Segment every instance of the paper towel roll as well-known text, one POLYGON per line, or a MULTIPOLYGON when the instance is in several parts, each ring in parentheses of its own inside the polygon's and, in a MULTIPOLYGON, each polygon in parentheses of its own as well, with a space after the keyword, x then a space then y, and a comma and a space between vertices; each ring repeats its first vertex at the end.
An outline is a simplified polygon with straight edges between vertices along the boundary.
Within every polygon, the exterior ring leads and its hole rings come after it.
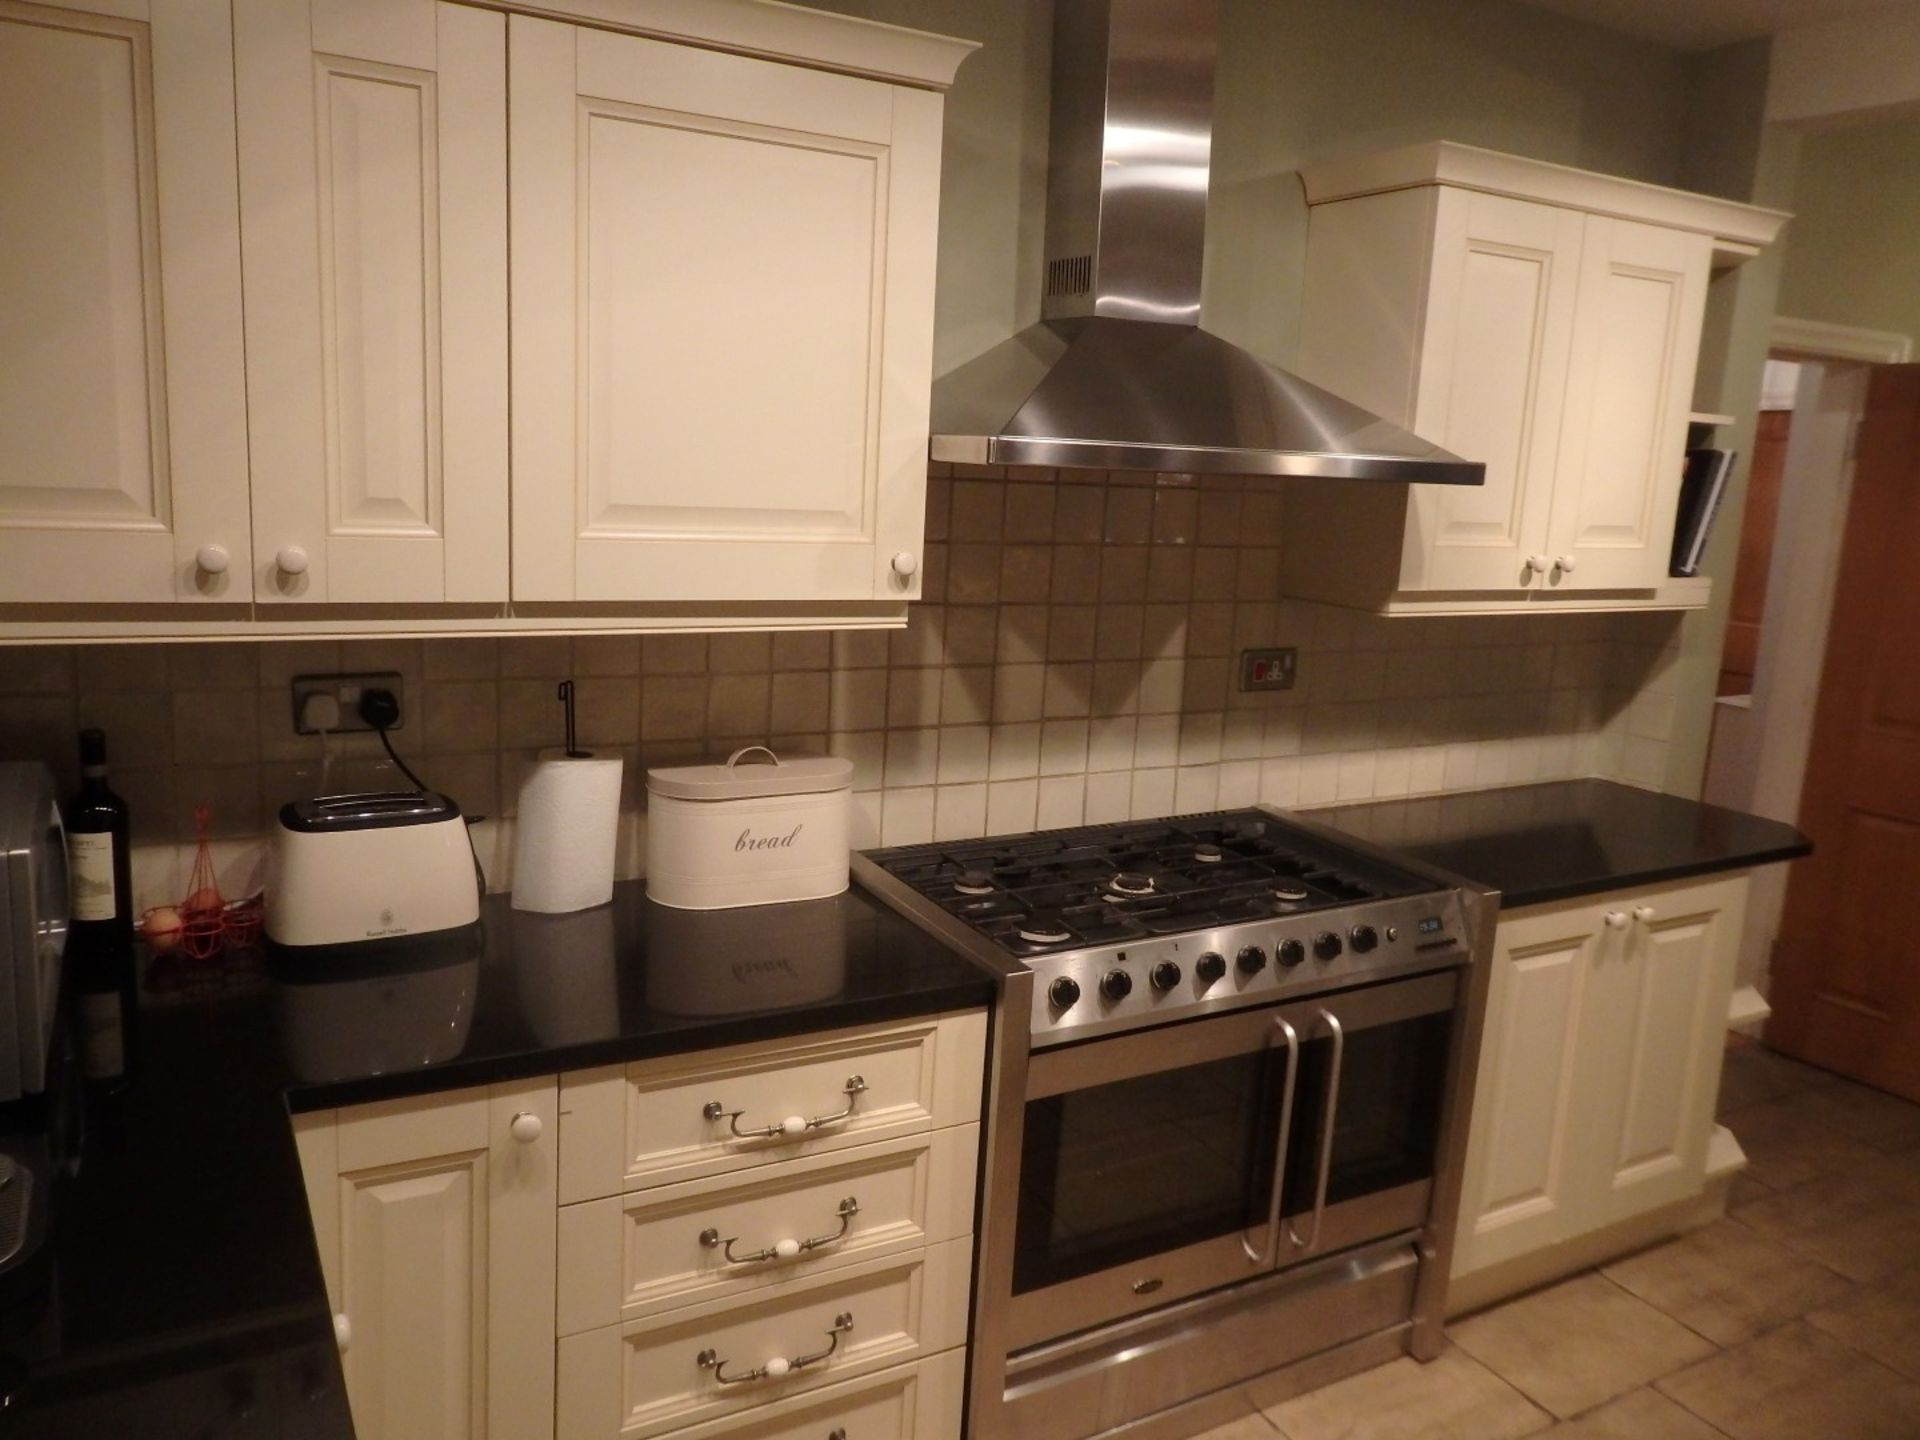
POLYGON ((514 909, 551 913, 576 911, 607 903, 612 895, 623 762, 619 756, 568 757, 562 749, 543 752, 520 786, 515 834, 515 860, 510 902, 514 909))

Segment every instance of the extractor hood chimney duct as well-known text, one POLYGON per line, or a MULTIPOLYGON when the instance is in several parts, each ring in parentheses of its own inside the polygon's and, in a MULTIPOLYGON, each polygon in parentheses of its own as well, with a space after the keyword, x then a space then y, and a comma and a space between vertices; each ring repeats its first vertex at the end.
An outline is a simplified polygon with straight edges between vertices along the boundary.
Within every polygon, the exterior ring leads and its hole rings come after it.
POLYGON ((932 459, 965 463, 1480 484, 1485 471, 1199 328, 1219 0, 1056 0, 1043 320, 934 382, 932 459))

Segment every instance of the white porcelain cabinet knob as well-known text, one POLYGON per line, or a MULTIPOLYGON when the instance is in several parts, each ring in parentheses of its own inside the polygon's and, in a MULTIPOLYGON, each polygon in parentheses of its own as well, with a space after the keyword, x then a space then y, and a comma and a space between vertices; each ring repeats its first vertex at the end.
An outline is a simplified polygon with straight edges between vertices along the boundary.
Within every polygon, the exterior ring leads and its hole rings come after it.
POLYGON ((773 1248, 776 1258, 783 1260, 790 1260, 797 1257, 801 1252, 800 1242, 790 1238, 785 1238, 777 1241, 773 1248))
POLYGON ((896 574, 903 579, 911 578, 919 569, 919 561, 917 556, 908 552, 899 552, 892 557, 891 566, 896 574))
POLYGON ((1528 557, 1525 563, 1529 572, 1535 574, 1544 573, 1549 567, 1548 557, 1544 555, 1533 555, 1528 557))
POLYGON ((526 1145, 536 1140, 542 1135, 544 1128, 543 1121, 539 1115, 529 1112, 519 1112, 512 1117, 509 1128, 512 1139, 526 1145))
POLYGON ((785 1376, 791 1371, 791 1365, 789 1361, 783 1358, 773 1358, 765 1363, 764 1372, 767 1377, 777 1379, 785 1376))
POLYGON ((808 1127, 806 1120, 802 1117, 797 1115, 790 1115, 782 1120, 780 1127, 781 1134, 786 1137, 797 1137, 802 1135, 807 1131, 808 1127))
POLYGON ((201 547, 196 551, 195 560, 198 569, 205 573, 217 575, 227 571, 230 564, 230 553, 226 547, 216 544, 209 544, 201 547))
POLYGON ((278 569, 286 575, 297 576, 307 571, 309 564, 309 558, 305 549, 297 545, 288 545, 281 548, 276 555, 276 564, 278 569))
POLYGON ((1609 911, 1605 916, 1605 923, 1609 929, 1620 930, 1626 928, 1628 921, 1628 915, 1622 911, 1609 911))
POLYGON ((345 1313, 338 1313, 332 1318, 338 1353, 345 1354, 351 1348, 352 1330, 350 1319, 345 1313))
POLYGON ((1556 558, 1555 567, 1564 574, 1572 574, 1576 567, 1575 557, 1571 555, 1564 555, 1556 558))
POLYGON ((1656 917, 1656 910, 1652 906, 1642 905, 1634 908, 1632 913, 1634 919, 1644 924, 1652 922, 1656 917))

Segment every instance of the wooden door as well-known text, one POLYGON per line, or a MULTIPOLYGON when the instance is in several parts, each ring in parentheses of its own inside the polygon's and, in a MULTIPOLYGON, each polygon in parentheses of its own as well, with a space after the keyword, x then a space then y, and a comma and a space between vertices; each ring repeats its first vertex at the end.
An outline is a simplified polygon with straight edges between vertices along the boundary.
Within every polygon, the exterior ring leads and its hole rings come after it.
POLYGON ((717 601, 914 598, 923 526, 941 99, 931 92, 518 16, 510 21, 511 83, 514 598, 521 600, 717 601))
POLYGON ((246 448, 230 21, 226 0, 0 0, 0 399, 0 603, 249 601, 246 448))
POLYGON ((1443 187, 1439 193, 1426 327, 1422 345, 1418 401, 1412 429, 1458 454, 1486 462, 1484 486, 1412 486, 1403 589, 1512 590, 1531 588, 1543 579, 1527 562, 1544 552, 1562 419, 1583 233, 1583 216, 1567 209, 1443 187))
POLYGON ((1500 922, 1497 931, 1466 1163, 1454 1273, 1464 1274, 1541 1249, 1583 1229, 1583 1147, 1587 1140, 1581 1070, 1588 1029, 1599 916, 1590 904, 1552 906, 1500 922))
POLYGON ((387 602, 503 601, 507 594, 506 60, 503 16, 431 0, 249 0, 235 7, 241 189, 257 592, 263 601, 387 602))
POLYGON ((1916 564, 1916 536, 1920 536, 1920 364, 1876 369, 1862 425, 1799 817, 1816 849, 1792 870, 1775 956, 1766 1040, 1776 1048, 1898 1094, 1920 1101, 1920 967, 1914 966, 1911 916, 1920 888, 1920 635, 1920 564, 1916 564))
POLYGON ((1789 410, 1762 410, 1758 416, 1753 455, 1749 470, 1747 498, 1742 518, 1737 562, 1717 688, 1717 695, 1751 695, 1753 683, 1792 414, 1789 410))
POLYGON ((1704 1179, 1731 983, 1746 889, 1744 877, 1641 894, 1606 907, 1596 965, 1594 1024, 1587 1037, 1583 1081, 1598 1101, 1586 1144, 1595 1162, 1589 1225, 1604 1226, 1698 1194, 1704 1179))
POLYGON ((296 1130, 357 1433, 364 1440, 537 1440, 552 1433, 555 1299, 557 1084, 550 1080, 344 1109, 332 1119, 297 1121, 296 1130), (514 1135, 515 1119, 537 1117, 538 1133, 514 1135))
POLYGON ((1551 520, 1547 588, 1554 590, 1650 588, 1662 583, 1668 572, 1711 255, 1709 237, 1602 216, 1587 217, 1568 388, 1551 520))

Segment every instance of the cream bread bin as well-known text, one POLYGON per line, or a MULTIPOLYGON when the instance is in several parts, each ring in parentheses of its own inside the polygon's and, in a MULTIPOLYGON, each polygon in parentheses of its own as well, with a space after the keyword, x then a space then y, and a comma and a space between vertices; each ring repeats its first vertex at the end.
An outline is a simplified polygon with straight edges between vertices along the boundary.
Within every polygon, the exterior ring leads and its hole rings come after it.
POLYGON ((725 763, 652 769, 647 772, 646 866, 649 898, 658 904, 681 909, 716 909, 827 897, 846 891, 850 879, 849 820, 852 762, 822 755, 781 759, 763 745, 737 750, 725 763))

